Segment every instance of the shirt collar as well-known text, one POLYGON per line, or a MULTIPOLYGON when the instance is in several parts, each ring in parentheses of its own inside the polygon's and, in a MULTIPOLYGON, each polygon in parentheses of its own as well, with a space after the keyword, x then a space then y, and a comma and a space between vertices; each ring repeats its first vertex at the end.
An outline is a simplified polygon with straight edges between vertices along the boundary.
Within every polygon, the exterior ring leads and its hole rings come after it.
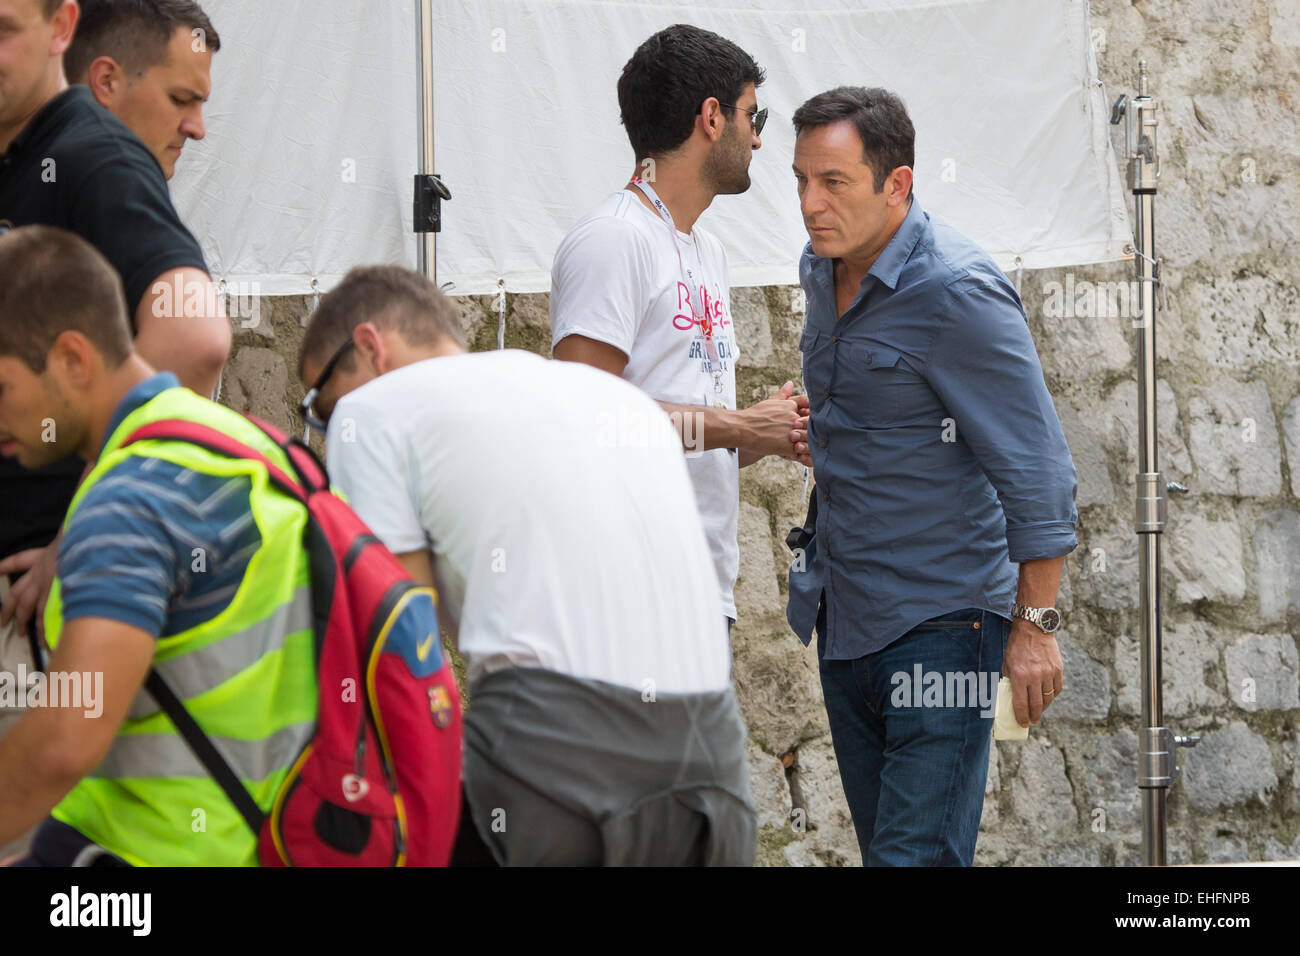
MULTIPOLYGON (((895 234, 877 259, 868 273, 892 290, 896 289, 900 273, 926 230, 928 218, 913 195, 910 208, 895 234)), ((816 256, 810 242, 805 247, 804 257, 807 262, 810 275, 817 277, 826 288, 834 290, 834 260, 816 256)))
POLYGON ((166 390, 180 386, 176 376, 170 372, 161 372, 135 385, 125 396, 114 411, 105 434, 104 446, 129 415, 166 390))
POLYGON ((908 213, 893 237, 878 257, 868 273, 892 290, 896 289, 900 274, 924 232, 926 218, 917 200, 913 196, 908 213))

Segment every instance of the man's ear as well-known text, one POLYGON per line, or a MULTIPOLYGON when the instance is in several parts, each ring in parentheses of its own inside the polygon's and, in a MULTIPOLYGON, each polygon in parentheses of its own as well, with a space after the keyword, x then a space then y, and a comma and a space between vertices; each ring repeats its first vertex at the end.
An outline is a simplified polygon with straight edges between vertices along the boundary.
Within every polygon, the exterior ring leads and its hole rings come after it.
POLYGON ((120 65, 111 56, 101 56, 92 62, 89 68, 86 83, 99 104, 105 108, 112 110, 117 104, 126 86, 126 76, 120 65))
POLYGON ((710 141, 715 141, 720 138, 724 124, 720 102, 716 97, 710 97, 703 102, 700 115, 703 123, 703 130, 710 141))
POLYGON ((52 35, 49 53, 50 57, 61 57, 71 44, 78 23, 80 19, 80 6, 65 1, 56 11, 51 20, 52 28, 52 35))
POLYGON ((47 356, 46 371, 62 384, 77 390, 83 390, 89 387, 104 364, 102 357, 85 335, 74 330, 65 330, 55 340, 47 356))
POLYGON ((353 329, 353 339, 355 343, 358 360, 370 365, 377 374, 383 374, 388 370, 386 366, 390 358, 388 346, 380 329, 372 322, 362 322, 353 329))
POLYGON ((906 202, 912 189, 914 178, 913 170, 906 166, 901 166, 894 169, 887 180, 887 187, 889 192, 888 205, 900 205, 906 202))

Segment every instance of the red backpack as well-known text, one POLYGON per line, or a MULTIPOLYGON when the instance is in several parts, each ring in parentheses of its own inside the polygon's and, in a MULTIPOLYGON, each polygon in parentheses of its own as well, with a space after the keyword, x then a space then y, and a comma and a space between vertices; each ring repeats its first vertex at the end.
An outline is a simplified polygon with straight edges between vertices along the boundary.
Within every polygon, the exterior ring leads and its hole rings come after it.
POLYGON ((258 838, 258 856, 263 866, 366 866, 447 865, 459 819, 462 726, 459 694, 450 668, 443 658, 433 590, 419 586, 344 501, 331 492, 325 468, 306 445, 249 416, 286 453, 297 475, 289 476, 259 452, 214 429, 186 420, 157 421, 134 431, 122 445, 145 440, 184 441, 220 454, 260 462, 275 487, 302 502, 309 513, 303 543, 309 557, 318 685, 318 725, 274 798, 269 814, 264 812, 188 711, 154 669, 145 684, 198 757, 233 802, 258 838))

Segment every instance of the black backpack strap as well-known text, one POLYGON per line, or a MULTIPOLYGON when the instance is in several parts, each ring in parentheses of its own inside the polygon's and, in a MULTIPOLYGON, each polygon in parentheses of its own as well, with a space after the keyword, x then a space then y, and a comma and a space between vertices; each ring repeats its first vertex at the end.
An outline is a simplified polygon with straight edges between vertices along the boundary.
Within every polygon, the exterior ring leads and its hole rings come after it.
POLYGON ((265 816, 241 780, 156 669, 151 669, 145 686, 171 720, 192 751, 236 807, 256 838, 260 834, 265 816))
POLYGON ((36 618, 32 617, 28 624, 26 636, 34 663, 35 668, 42 671, 46 669, 46 661, 42 645, 36 630, 36 618))

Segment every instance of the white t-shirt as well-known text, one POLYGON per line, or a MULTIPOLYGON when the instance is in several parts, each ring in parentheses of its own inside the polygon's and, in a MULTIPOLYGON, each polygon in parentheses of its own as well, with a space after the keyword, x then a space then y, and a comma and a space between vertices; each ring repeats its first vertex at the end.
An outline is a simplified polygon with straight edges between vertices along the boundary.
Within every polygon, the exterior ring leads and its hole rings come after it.
MULTIPOLYGON (((553 263, 550 305, 553 345, 574 333, 615 346, 630 357, 622 377, 656 400, 678 404, 736 406, 734 366, 738 353, 730 309, 727 259, 721 242, 696 225, 691 236, 672 229, 626 188, 604 200, 563 239, 553 263), (711 314, 719 368, 712 367, 702 325, 692 315, 711 314), (716 389, 714 369, 720 372, 721 392, 716 389)), ((706 452, 687 452, 687 463, 716 572, 724 614, 735 620, 734 586, 738 570, 739 465, 736 450, 718 449, 706 452)), ((686 438, 699 434, 688 425, 686 438)))
POLYGON ((678 440, 664 411, 633 387, 597 369, 510 350, 428 359, 382 375, 340 399, 331 418, 327 438, 329 472, 364 522, 395 554, 431 548, 440 595, 439 612, 458 625, 460 647, 470 661, 471 683, 488 668, 508 662, 660 693, 706 692, 729 686, 730 644, 712 578, 711 563, 678 440))

